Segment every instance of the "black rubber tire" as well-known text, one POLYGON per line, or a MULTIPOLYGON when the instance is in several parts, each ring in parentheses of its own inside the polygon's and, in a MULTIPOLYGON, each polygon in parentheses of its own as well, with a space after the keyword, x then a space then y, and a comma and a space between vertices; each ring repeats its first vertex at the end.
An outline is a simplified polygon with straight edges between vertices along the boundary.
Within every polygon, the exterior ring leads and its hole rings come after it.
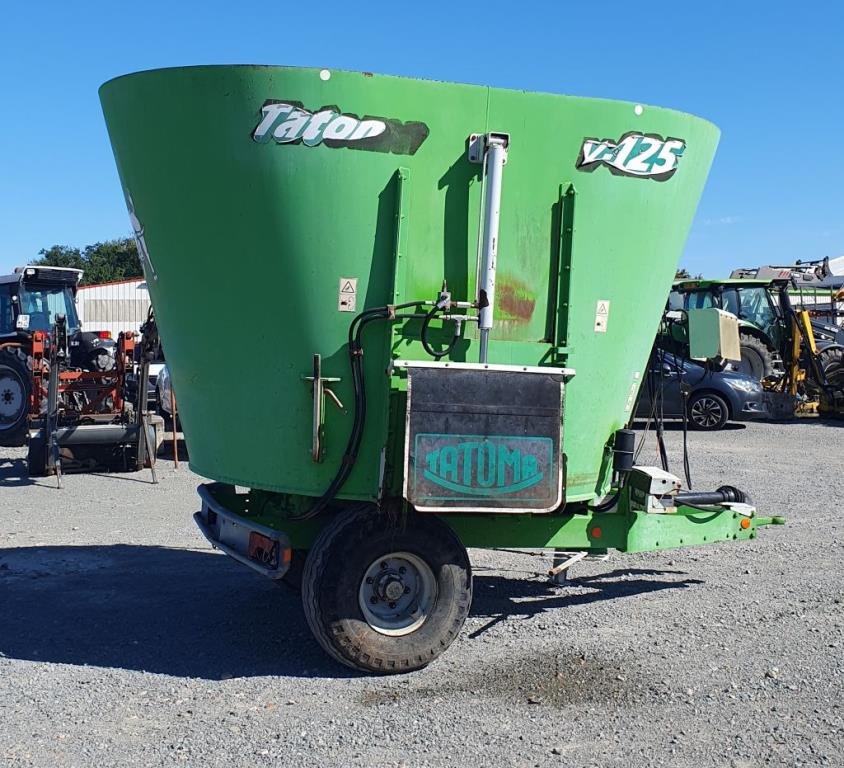
POLYGON ((836 388, 844 389, 844 350, 836 348, 823 350, 819 354, 819 363, 829 384, 836 388))
POLYGON ((29 371, 17 356, 5 351, 0 351, 0 396, 4 401, 5 411, 14 409, 14 413, 8 416, 9 420, 0 425, 0 446, 21 446, 25 444, 28 427, 28 415, 32 386, 32 379, 29 371))
POLYGON ((831 417, 837 419, 844 417, 844 411, 841 406, 841 392, 844 392, 844 350, 828 350, 822 363, 826 380, 832 389, 830 394, 821 394, 818 412, 821 417, 831 417))
POLYGON ((406 518, 394 521, 371 505, 356 505, 346 509, 326 525, 312 547, 305 564, 302 585, 302 597, 305 615, 312 632, 325 651, 342 664, 366 673, 391 674, 413 671, 425 667, 445 651, 458 635, 465 621, 472 600, 472 573, 466 549, 452 530, 438 518, 410 512, 406 518), (359 602, 359 589, 368 567, 381 556, 398 551, 409 552, 424 561, 433 573, 438 590, 427 618, 416 630, 402 636, 388 636, 373 629, 364 617, 359 602))
POLYGON ((729 419, 730 414, 727 402, 719 394, 712 392, 701 392, 693 394, 689 399, 688 406, 688 414, 689 426, 694 429, 705 431, 713 431, 723 429, 729 419), (700 409, 695 408, 700 405, 700 409))
MULTIPOLYGON (((824 374, 827 383, 835 389, 844 389, 844 350, 834 348, 819 350, 817 358, 818 364, 824 374)), ((806 372, 807 377, 802 384, 802 391, 810 401, 817 400, 822 397, 822 387, 815 379, 812 367, 805 360, 801 360, 801 365, 806 372)))
POLYGON ((774 361, 774 351, 758 337, 748 333, 740 333, 740 346, 741 360, 737 365, 738 370, 758 380, 771 375, 775 372, 774 361))

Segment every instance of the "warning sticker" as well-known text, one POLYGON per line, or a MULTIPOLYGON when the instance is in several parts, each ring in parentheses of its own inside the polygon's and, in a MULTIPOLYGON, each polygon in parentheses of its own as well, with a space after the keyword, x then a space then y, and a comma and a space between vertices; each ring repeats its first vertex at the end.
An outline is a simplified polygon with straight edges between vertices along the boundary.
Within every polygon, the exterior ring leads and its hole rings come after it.
POLYGON ((356 308, 357 286, 358 278, 340 278, 339 282, 338 301, 338 311, 345 312, 355 312, 356 308))
POLYGON ((597 300, 594 330, 596 332, 605 333, 607 330, 608 319, 610 308, 610 300, 597 300))

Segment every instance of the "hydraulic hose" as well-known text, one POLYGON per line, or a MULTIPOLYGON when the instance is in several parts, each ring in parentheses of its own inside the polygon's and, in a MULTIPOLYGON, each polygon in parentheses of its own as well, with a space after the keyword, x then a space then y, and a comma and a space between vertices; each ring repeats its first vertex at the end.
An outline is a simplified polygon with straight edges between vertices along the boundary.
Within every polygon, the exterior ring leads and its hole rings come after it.
POLYGON ((621 488, 612 495, 598 504, 591 505, 587 505, 587 507, 590 511, 597 512, 605 512, 613 508, 619 501, 621 493, 621 488))
POLYGON ((310 519, 322 513, 334 499, 350 475, 355 465, 362 440, 366 416, 367 402, 364 376, 362 336, 366 326, 370 323, 379 320, 391 320, 397 317, 395 311, 421 305, 424 301, 417 301, 391 306, 385 306, 366 310, 355 317, 349 326, 348 339, 348 350, 352 375, 354 398, 354 417, 351 432, 338 471, 323 494, 308 511, 298 516, 289 519, 294 520, 310 519))
POLYGON ((435 359, 439 359, 450 354, 454 347, 459 335, 455 333, 447 347, 441 351, 436 351, 430 344, 428 340, 428 330, 430 323, 440 308, 436 304, 426 315, 423 320, 420 335, 422 344, 425 351, 435 359))

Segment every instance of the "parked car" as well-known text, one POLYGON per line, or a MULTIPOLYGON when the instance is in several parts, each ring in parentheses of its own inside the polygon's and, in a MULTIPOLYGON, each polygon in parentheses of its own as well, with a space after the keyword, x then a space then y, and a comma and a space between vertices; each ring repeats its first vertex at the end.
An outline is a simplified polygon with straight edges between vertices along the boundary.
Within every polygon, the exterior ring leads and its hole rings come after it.
MULTIPOLYGON (((152 411, 160 410, 158 406, 158 391, 157 380, 159 375, 165 364, 162 362, 152 362, 149 367, 147 386, 148 408, 152 411)), ((128 374, 126 378, 127 386, 127 393, 129 400, 133 403, 137 402, 137 367, 136 371, 128 374)))
POLYGON ((758 380, 733 369, 716 370, 695 361, 681 358, 669 352, 657 349, 651 359, 649 371, 643 382, 636 414, 637 418, 646 418, 651 414, 656 393, 662 390, 662 413, 665 418, 682 418, 684 403, 681 384, 688 386, 687 413, 690 426, 703 430, 720 430, 731 420, 744 420, 762 418, 769 416, 764 389, 758 380))
POLYGON ((165 363, 160 369, 156 378, 156 399, 157 409, 160 415, 164 417, 165 423, 169 423, 172 419, 171 400, 171 386, 169 370, 165 363))

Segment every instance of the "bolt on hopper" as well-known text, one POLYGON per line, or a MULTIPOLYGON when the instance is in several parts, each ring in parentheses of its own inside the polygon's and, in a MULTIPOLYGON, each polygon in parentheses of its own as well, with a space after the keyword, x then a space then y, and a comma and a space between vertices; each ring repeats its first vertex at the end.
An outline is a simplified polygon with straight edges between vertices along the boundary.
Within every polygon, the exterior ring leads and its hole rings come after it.
POLYGON ((718 142, 718 128, 689 114, 626 103, 307 68, 221 66, 154 70, 120 77, 103 85, 99 94, 172 375, 194 471, 217 481, 202 487, 201 531, 220 549, 272 579, 301 577, 305 613, 317 640, 336 659, 358 669, 389 672, 420 668, 434 659, 457 636, 471 603, 471 570, 465 547, 549 547, 568 552, 642 551, 753 537, 763 519, 736 488, 685 494, 673 474, 633 465, 633 434, 627 428, 668 291, 718 142))

